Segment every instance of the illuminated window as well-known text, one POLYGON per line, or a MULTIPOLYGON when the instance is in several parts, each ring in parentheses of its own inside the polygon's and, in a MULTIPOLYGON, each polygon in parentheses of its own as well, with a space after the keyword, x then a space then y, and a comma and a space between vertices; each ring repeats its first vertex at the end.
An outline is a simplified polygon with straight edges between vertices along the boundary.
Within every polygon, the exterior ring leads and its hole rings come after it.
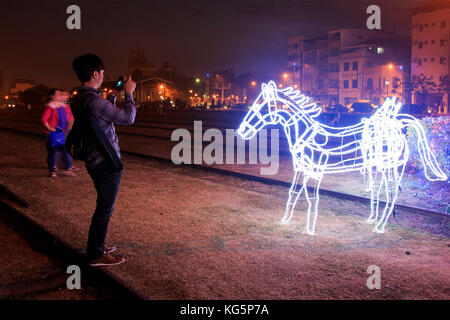
POLYGON ((377 50, 377 54, 383 54, 384 52, 384 48, 380 47, 378 47, 377 50))

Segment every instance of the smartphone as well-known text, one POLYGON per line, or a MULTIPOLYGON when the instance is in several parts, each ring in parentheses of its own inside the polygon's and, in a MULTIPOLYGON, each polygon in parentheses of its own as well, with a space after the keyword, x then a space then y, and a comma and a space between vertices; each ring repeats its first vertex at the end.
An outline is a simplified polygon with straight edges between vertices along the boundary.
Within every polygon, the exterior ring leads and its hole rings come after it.
POLYGON ((121 76, 115 83, 113 88, 119 90, 121 90, 123 87, 124 82, 124 78, 121 76))

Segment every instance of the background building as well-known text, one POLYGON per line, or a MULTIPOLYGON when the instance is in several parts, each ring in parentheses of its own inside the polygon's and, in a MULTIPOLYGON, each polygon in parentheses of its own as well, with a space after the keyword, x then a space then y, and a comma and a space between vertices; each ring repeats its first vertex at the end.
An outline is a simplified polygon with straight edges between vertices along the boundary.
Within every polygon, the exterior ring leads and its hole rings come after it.
POLYGON ((421 8, 417 9, 413 12, 412 23, 412 61, 411 65, 413 90, 414 91, 413 98, 414 103, 440 106, 440 112, 448 113, 449 98, 450 50, 450 4, 446 7, 442 8, 421 8))
POLYGON ((357 29, 340 29, 330 31, 326 37, 320 37, 308 38, 304 36, 288 37, 287 64, 289 75, 284 83, 299 89, 304 93, 325 104, 341 104, 346 105, 362 100, 378 105, 386 95, 396 94, 404 100, 408 101, 408 96, 404 94, 403 81, 409 77, 410 39, 389 33, 375 30, 357 29))
POLYGON ((3 77, 3 70, 0 70, 0 101, 4 99, 5 94, 6 94, 4 90, 3 77))
POLYGON ((26 91, 28 89, 35 87, 35 85, 33 81, 32 80, 24 79, 15 79, 11 84, 11 86, 9 92, 11 96, 17 98, 20 92, 26 91))

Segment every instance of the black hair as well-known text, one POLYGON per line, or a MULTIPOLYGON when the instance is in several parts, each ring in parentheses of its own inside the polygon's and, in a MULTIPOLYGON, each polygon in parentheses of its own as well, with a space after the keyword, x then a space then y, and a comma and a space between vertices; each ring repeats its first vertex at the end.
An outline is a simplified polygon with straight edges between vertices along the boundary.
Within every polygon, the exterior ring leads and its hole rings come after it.
POLYGON ((48 103, 52 100, 52 96, 54 96, 54 95, 57 91, 64 92, 65 90, 57 88, 53 88, 48 91, 48 94, 46 102, 48 103))
POLYGON ((99 72, 102 70, 106 70, 102 60, 98 56, 94 54, 85 54, 74 59, 72 65, 77 75, 78 79, 82 82, 88 82, 91 78, 94 72, 95 71, 99 72))

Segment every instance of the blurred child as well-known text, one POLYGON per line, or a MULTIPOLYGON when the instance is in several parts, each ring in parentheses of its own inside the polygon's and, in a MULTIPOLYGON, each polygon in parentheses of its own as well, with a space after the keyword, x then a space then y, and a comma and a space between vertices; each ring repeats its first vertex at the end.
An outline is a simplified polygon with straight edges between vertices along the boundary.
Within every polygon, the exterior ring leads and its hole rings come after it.
POLYGON ((65 136, 69 133, 72 127, 74 119, 70 107, 66 102, 70 96, 66 91, 57 89, 52 89, 49 95, 49 99, 41 118, 41 121, 45 128, 44 131, 44 137, 47 150, 47 162, 49 173, 49 177, 57 177, 56 173, 57 167, 56 168, 57 159, 61 156, 65 171, 76 171, 80 169, 73 166, 71 158, 65 148, 64 144, 57 146, 52 146, 50 134, 58 130, 63 132, 65 136))

